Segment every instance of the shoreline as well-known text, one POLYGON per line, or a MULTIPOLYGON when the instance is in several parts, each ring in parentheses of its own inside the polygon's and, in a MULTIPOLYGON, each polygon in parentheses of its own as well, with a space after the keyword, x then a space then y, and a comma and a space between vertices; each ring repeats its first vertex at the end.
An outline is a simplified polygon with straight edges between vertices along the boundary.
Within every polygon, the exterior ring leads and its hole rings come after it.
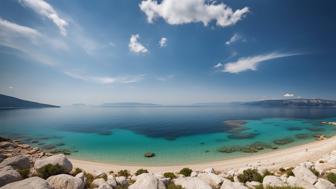
POLYGON ((104 171, 116 171, 125 169, 130 170, 132 173, 141 168, 146 169, 151 172, 157 173, 161 173, 169 171, 176 171, 186 167, 190 168, 197 171, 206 169, 211 167, 217 170, 223 171, 227 171, 231 169, 238 169, 243 167, 252 166, 257 167, 259 166, 266 167, 271 170, 272 169, 277 169, 283 167, 291 167, 296 165, 302 162, 309 161, 315 161, 320 158, 336 149, 336 136, 319 141, 316 141, 287 148, 259 154, 252 155, 248 157, 239 157, 230 159, 201 163, 178 165, 151 166, 143 165, 129 165, 121 164, 105 163, 83 160, 76 159, 69 157, 74 166, 75 167, 79 167, 84 170, 89 172, 104 171))

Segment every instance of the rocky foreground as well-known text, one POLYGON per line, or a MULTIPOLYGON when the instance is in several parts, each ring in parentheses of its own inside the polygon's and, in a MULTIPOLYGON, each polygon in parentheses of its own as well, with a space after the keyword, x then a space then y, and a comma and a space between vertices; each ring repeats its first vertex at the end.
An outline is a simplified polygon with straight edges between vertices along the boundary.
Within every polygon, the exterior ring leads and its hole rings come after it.
POLYGON ((121 170, 117 172, 101 172, 97 171, 92 173, 85 172, 79 168, 74 168, 71 162, 65 155, 61 154, 53 155, 19 142, 7 139, 0 138, 0 189, 80 189, 87 188, 110 189, 183 189, 246 189, 250 188, 255 189, 297 189, 301 188, 310 189, 336 189, 335 185, 336 181, 336 150, 331 152, 315 162, 303 162, 294 167, 286 167, 275 170, 268 170, 267 167, 259 166, 248 166, 226 171, 217 170, 210 168, 200 171, 194 171, 188 168, 185 168, 176 172, 166 172, 161 174, 155 173, 149 173, 144 169, 140 169, 131 174, 128 170, 121 170))

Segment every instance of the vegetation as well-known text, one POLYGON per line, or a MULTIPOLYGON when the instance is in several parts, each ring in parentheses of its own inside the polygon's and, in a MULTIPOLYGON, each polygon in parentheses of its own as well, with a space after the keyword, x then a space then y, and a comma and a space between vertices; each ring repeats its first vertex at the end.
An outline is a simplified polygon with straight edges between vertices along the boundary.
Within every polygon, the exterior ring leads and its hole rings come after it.
POLYGON ((140 169, 138 170, 137 170, 135 174, 136 176, 140 175, 144 173, 148 173, 148 170, 144 169, 140 169))
POLYGON ((182 189, 184 188, 180 185, 177 185, 173 182, 170 181, 167 185, 167 189, 182 189))
POLYGON ((287 175, 289 177, 290 176, 294 176, 294 173, 291 171, 295 168, 292 167, 287 169, 281 168, 279 170, 280 172, 287 175))
POLYGON ((130 175, 129 171, 127 170, 121 170, 118 172, 118 176, 122 176, 129 177, 130 175))
POLYGON ((316 175, 317 177, 320 176, 319 172, 314 168, 310 168, 310 171, 316 175))
POLYGON ((85 183, 85 187, 87 188, 91 188, 91 184, 95 178, 94 177, 92 174, 84 172, 85 178, 86 178, 85 183))
POLYGON ((182 169, 181 169, 179 173, 185 176, 186 177, 190 176, 192 172, 192 170, 188 168, 184 168, 182 169))
POLYGON ((75 168, 72 173, 73 176, 75 176, 80 173, 85 171, 83 171, 83 170, 79 168, 75 168))
POLYGON ((328 180, 334 184, 336 184, 336 174, 334 173, 327 173, 326 178, 327 176, 327 180, 328 180))
POLYGON ((265 188, 262 184, 257 186, 256 185, 255 189, 304 189, 305 188, 297 187, 288 186, 280 187, 276 187, 268 186, 265 188))
POLYGON ((46 165, 38 169, 37 172, 39 177, 46 179, 51 176, 55 175, 62 174, 66 173, 65 169, 61 166, 58 164, 55 165, 49 164, 46 165))
POLYGON ((172 172, 165 172, 164 175, 165 179, 166 178, 174 179, 177 178, 175 174, 172 172))
POLYGON ((24 169, 19 169, 17 170, 23 179, 28 178, 30 171, 30 169, 28 168, 24 169))
POLYGON ((243 173, 238 175, 238 180, 243 183, 245 183, 249 181, 249 182, 253 181, 262 182, 263 178, 261 174, 259 173, 258 173, 257 169, 246 169, 248 170, 244 170, 243 173))

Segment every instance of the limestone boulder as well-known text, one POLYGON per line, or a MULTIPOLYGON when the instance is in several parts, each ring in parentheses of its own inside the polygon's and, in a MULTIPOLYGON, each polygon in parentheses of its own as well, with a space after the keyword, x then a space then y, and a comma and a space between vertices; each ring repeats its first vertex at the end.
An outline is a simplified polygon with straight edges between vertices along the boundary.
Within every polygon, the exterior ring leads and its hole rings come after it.
POLYGON ((265 177, 264 177, 263 181, 263 185, 265 188, 269 186, 272 187, 282 187, 286 186, 286 183, 279 177, 270 175, 265 177))
POLYGON ((59 155, 55 155, 48 157, 36 160, 34 166, 35 170, 37 170, 42 167, 49 164, 55 165, 57 164, 63 167, 68 174, 72 169, 73 168, 72 164, 64 154, 57 154, 59 155))
POLYGON ((0 187, 6 185, 6 184, 21 180, 22 178, 20 174, 14 169, 10 166, 7 166, 0 169, 0 187))
POLYGON ((173 180, 176 185, 180 185, 185 189, 212 189, 212 187, 208 184, 199 178, 197 177, 181 177, 173 180))
POLYGON ((1 189, 52 189, 46 180, 43 179, 39 177, 33 177, 29 178, 19 181, 8 184, 2 187, 1 189))
POLYGON ((28 156, 22 155, 17 155, 19 156, 10 157, 3 160, 0 164, 0 168, 7 166, 12 166, 13 168, 20 169, 25 169, 30 168, 30 161, 28 156))
POLYGON ((52 176, 47 179, 47 181, 52 188, 55 189, 82 189, 84 188, 84 184, 82 180, 79 178, 74 177, 70 175, 64 174, 60 174, 58 175, 52 176))
POLYGON ((300 179, 307 182, 311 184, 315 184, 317 180, 317 176, 313 173, 307 168, 302 166, 298 166, 296 167, 292 170, 296 178, 300 179))
POLYGON ((135 183, 129 186, 129 189, 145 189, 143 188, 150 189, 166 189, 166 188, 165 184, 158 179, 154 174, 148 173, 144 173, 140 175, 137 178, 135 183))

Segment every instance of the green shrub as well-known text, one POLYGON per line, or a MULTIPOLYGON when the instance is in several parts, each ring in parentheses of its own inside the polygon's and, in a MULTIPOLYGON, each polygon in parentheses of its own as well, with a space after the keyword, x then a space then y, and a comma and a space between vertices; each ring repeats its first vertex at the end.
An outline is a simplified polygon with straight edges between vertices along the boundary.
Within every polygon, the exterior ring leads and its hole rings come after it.
POLYGON ((128 170, 121 170, 118 172, 118 176, 123 176, 127 177, 131 175, 130 174, 128 170))
POLYGON ((170 181, 167 185, 167 189, 182 189, 184 188, 180 185, 177 185, 173 182, 170 181))
POLYGON ((72 172, 72 175, 75 176, 80 173, 85 171, 83 171, 83 170, 79 168, 75 168, 72 172))
POLYGON ((238 180, 243 183, 245 183, 249 181, 249 182, 253 181, 262 182, 263 178, 261 174, 255 169, 246 169, 248 170, 244 170, 243 173, 238 175, 238 180))
POLYGON ((285 173, 286 171, 286 169, 282 168, 281 168, 278 170, 282 173, 285 173))
POLYGON ((188 168, 184 168, 182 169, 181 169, 179 173, 185 176, 186 177, 190 176, 192 172, 192 170, 188 168))
POLYGON ((145 169, 140 169, 138 170, 137 170, 135 174, 136 176, 140 175, 144 173, 148 173, 149 172, 145 169))
POLYGON ((164 175, 165 179, 166 178, 174 179, 177 178, 175 174, 172 172, 165 172, 164 175))
POLYGON ((28 168, 24 169, 19 169, 17 170, 23 179, 28 178, 30 171, 30 169, 28 168))
POLYGON ((294 174, 292 170, 295 169, 291 167, 291 168, 286 169, 285 172, 288 177, 290 176, 294 176, 294 174))
POLYGON ((273 173, 272 173, 268 170, 266 169, 263 173, 263 178, 270 175, 273 175, 273 173))
POLYGON ((333 183, 336 184, 336 174, 334 173, 327 173, 326 177, 328 178, 326 179, 333 183))
POLYGON ((48 164, 42 167, 37 170, 38 176, 40 176, 42 178, 46 179, 51 176, 55 175, 62 174, 66 173, 66 171, 62 166, 58 164, 54 165, 50 164, 48 164))
POLYGON ((320 176, 319 172, 314 168, 310 168, 310 171, 318 177, 319 176, 320 176))
POLYGON ((91 184, 95 178, 94 177, 92 174, 84 172, 84 174, 86 179, 85 182, 86 180, 85 184, 86 188, 91 188, 91 184))

